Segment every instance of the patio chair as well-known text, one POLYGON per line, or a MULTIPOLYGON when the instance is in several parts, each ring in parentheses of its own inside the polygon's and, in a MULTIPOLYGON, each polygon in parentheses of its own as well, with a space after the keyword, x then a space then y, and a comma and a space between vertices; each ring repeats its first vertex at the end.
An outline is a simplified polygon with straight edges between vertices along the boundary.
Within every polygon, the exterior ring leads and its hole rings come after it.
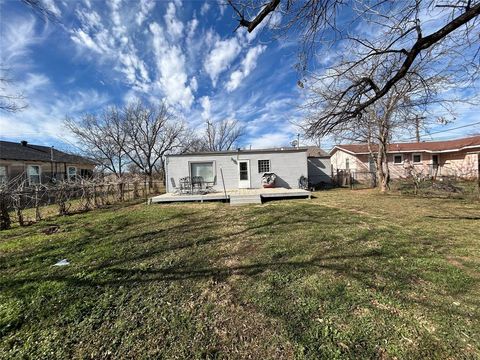
POLYGON ((180 179, 180 193, 183 194, 188 194, 192 192, 192 183, 190 177, 185 177, 180 179))
POLYGON ((205 182, 205 190, 208 192, 214 192, 214 190, 213 188, 216 183, 217 177, 215 174, 213 181, 211 182, 205 182))
POLYGON ((193 176, 192 179, 192 191, 197 193, 201 193, 204 189, 204 184, 205 184, 204 180, 202 176, 193 176))

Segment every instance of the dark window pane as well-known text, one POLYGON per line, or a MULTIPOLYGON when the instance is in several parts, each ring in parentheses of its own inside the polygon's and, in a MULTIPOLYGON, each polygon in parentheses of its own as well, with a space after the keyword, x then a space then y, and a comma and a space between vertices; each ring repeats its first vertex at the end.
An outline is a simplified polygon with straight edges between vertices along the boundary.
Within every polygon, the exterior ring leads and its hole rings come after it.
POLYGON ((247 162, 240 162, 239 164, 240 180, 248 180, 248 166, 247 162))

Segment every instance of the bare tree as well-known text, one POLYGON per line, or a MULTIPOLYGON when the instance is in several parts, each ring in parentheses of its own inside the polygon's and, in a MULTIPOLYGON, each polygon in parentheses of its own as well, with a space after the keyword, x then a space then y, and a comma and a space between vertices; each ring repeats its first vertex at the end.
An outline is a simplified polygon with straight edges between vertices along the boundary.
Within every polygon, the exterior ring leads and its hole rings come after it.
POLYGON ((336 73, 342 84, 337 93, 337 104, 318 116, 318 122, 330 121, 331 129, 342 123, 363 115, 367 108, 394 90, 395 86, 411 73, 411 69, 418 63, 428 64, 432 72, 440 69, 456 76, 458 82, 465 86, 467 82, 475 80, 479 72, 479 48, 480 28, 478 23, 480 12, 480 0, 404 0, 400 1, 386 0, 271 0, 266 3, 259 0, 250 0, 240 1, 228 0, 238 17, 239 27, 245 27, 250 32, 269 19, 269 15, 279 11, 283 17, 281 29, 286 33, 291 32, 300 38, 300 60, 299 69, 305 71, 308 63, 315 63, 321 54, 317 50, 327 49, 330 55, 334 51, 340 60, 327 69, 334 70, 338 63, 349 64, 348 69, 361 67, 373 59, 375 63, 388 65, 379 66, 368 76, 354 80, 346 78, 344 73, 336 73), (351 50, 356 50, 356 56, 351 56, 351 50), (358 28, 367 28, 368 31, 358 31, 358 28), (379 71, 388 76, 377 76, 379 71), (345 22, 344 18, 353 19, 345 22))
POLYGON ((206 125, 206 129, 204 137, 204 141, 206 150, 213 151, 218 151, 229 150, 236 144, 240 137, 244 135, 245 131, 244 127, 240 125, 238 121, 233 119, 231 120, 226 119, 218 122, 213 122, 207 119, 206 125))
POLYGON ((309 114, 305 124, 306 133, 313 137, 329 133, 350 141, 367 143, 372 158, 375 162, 378 184, 382 191, 387 191, 389 184, 388 148, 393 136, 419 126, 426 120, 418 115, 424 113, 433 105, 440 105, 445 107, 455 99, 442 97, 444 89, 452 85, 449 76, 437 74, 430 76, 421 63, 413 67, 411 72, 386 95, 365 109, 360 115, 343 122, 333 122, 328 118, 322 118, 323 114, 332 110, 338 105, 339 93, 343 91, 343 81, 353 82, 369 76, 375 76, 380 82, 382 77, 388 76, 388 72, 382 72, 381 68, 388 69, 390 63, 377 63, 374 58, 360 67, 352 67, 347 63, 342 63, 335 69, 316 78, 316 82, 309 86, 310 98, 305 107, 309 114), (342 73, 342 80, 338 78, 338 73, 342 73))
POLYGON ((0 69, 0 110, 7 112, 17 112, 23 110, 27 106, 24 100, 24 96, 20 93, 18 93, 9 89, 11 85, 12 81, 8 74, 8 69, 2 66, 0 69))
POLYGON ((165 102, 162 102, 157 108, 149 107, 138 101, 137 102, 126 106, 124 110, 123 129, 128 136, 126 143, 119 144, 133 163, 148 177, 150 186, 153 182, 153 176, 154 172, 163 169, 164 154, 182 149, 185 125, 177 120, 165 102))
POLYGON ((127 155, 124 149, 127 138, 121 113, 116 107, 111 107, 103 112, 101 116, 94 114, 89 114, 85 115, 78 121, 67 117, 65 121, 65 125, 77 138, 80 146, 84 153, 106 169, 115 174, 118 178, 122 176, 124 167, 128 161, 127 155))

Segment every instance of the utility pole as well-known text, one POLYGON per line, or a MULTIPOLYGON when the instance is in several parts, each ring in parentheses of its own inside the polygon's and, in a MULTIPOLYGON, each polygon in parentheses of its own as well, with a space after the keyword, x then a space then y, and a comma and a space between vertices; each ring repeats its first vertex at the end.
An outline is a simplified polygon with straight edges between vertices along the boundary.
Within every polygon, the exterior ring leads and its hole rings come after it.
POLYGON ((416 115, 415 118, 415 126, 416 140, 418 144, 421 140, 420 133, 421 124, 421 121, 426 119, 426 117, 416 115))
POLYGON ((300 145, 300 135, 301 134, 297 133, 297 146, 299 149, 300 145))

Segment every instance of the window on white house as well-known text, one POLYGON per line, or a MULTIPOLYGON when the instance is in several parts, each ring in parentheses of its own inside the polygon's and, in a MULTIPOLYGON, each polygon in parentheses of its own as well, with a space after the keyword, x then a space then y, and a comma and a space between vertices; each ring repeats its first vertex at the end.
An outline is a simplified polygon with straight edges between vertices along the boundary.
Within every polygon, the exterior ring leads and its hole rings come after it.
POLYGON ((68 180, 73 181, 77 180, 76 179, 77 171, 76 167, 68 167, 68 180))
POLYGON ((40 170, 40 166, 36 165, 29 165, 27 171, 29 184, 39 184, 41 183, 40 170))
POLYGON ((412 157, 413 163, 421 163, 422 161, 422 155, 420 154, 413 154, 412 157))
POLYGON ((345 169, 348 170, 349 170, 349 161, 348 157, 345 161, 345 169))
POLYGON ((214 169, 213 162, 200 162, 198 163, 191 163, 191 175, 192 177, 197 176, 201 176, 205 182, 213 182, 214 180, 214 169))
POLYGON ((403 155, 399 154, 400 155, 395 155, 393 156, 393 160, 394 164, 402 164, 403 162, 403 155))
POLYGON ((270 160, 258 160, 258 172, 261 173, 270 172, 270 160))
POLYGON ((0 166, 0 184, 4 184, 7 183, 7 167, 5 166, 0 166))

